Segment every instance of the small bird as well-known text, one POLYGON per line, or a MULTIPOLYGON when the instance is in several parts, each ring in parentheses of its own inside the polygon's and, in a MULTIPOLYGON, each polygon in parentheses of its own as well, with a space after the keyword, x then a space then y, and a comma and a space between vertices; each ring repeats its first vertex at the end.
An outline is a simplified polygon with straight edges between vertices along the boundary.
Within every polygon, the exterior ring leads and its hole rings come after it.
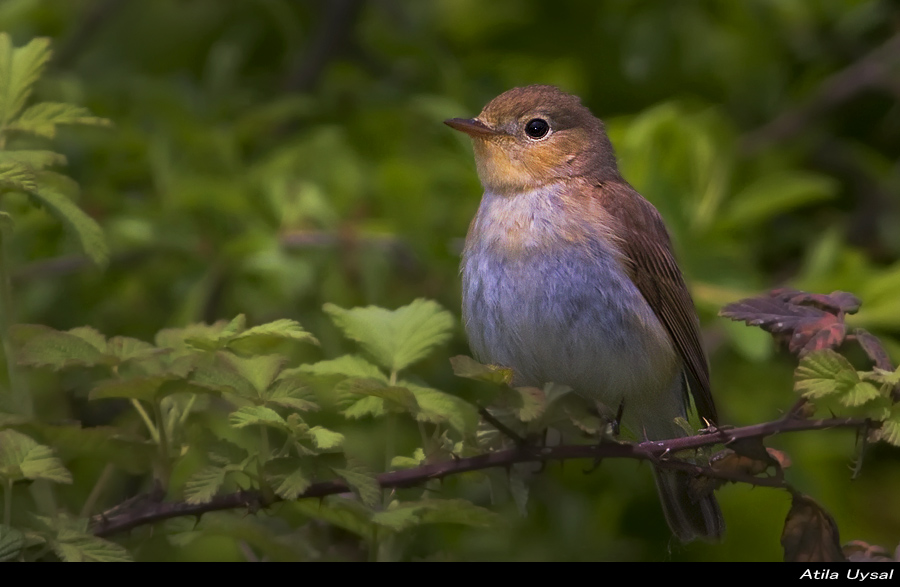
MULTIPOLYGON (((712 426, 717 420, 696 311, 672 251, 669 235, 658 211, 620 176, 613 148, 602 123, 577 98, 549 85, 533 85, 509 90, 492 100, 475 119, 450 119, 444 123, 472 137, 477 171, 485 193, 469 229, 461 263, 463 316, 472 351, 479 361, 512 368, 516 385, 540 387, 549 382, 562 384, 614 410, 621 406, 622 424, 636 433, 657 441, 686 435, 674 419, 687 416, 690 390, 700 416, 712 426)), ((687 473, 654 469, 664 514, 674 534, 682 541, 721 539, 725 525, 715 497, 693 493, 687 473)))

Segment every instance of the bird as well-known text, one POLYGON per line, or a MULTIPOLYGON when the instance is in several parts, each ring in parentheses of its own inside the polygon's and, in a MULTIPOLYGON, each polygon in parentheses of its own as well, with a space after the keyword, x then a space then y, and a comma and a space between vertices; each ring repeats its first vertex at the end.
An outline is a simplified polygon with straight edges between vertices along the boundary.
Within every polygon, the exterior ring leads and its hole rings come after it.
MULTIPOLYGON (((490 101, 476 118, 451 118, 444 123, 472 138, 477 173, 484 191, 476 214, 469 225, 461 260, 463 321, 473 355, 479 361, 511 368, 514 385, 541 387, 550 382, 567 386, 582 396, 620 412, 623 426, 650 441, 684 437, 687 433, 675 422, 690 411, 689 393, 700 417, 713 426, 718 420, 697 313, 674 254, 669 234, 660 213, 623 178, 603 123, 577 97, 548 84, 512 88, 490 101)), ((664 515, 673 534, 684 543, 698 538, 714 542, 722 537, 725 524, 716 497, 693 492, 689 473, 653 467, 664 515)))

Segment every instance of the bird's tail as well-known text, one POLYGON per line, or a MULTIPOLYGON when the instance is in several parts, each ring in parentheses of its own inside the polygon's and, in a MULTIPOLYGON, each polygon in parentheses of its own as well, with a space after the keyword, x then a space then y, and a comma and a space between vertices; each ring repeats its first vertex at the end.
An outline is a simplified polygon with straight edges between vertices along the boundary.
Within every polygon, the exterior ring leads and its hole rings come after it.
POLYGON ((691 475, 681 471, 668 471, 654 468, 654 474, 664 514, 670 528, 681 541, 686 543, 698 538, 709 541, 719 541, 724 533, 725 524, 720 508, 713 494, 701 495, 691 487, 691 475))

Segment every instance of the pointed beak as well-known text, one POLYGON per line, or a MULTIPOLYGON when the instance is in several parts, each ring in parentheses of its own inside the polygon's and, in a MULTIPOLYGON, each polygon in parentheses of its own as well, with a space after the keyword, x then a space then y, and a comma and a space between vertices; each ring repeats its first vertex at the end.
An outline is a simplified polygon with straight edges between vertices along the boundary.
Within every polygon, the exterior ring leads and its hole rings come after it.
POLYGON ((486 125, 476 118, 470 119, 454 118, 443 121, 444 123, 454 129, 465 133, 474 138, 496 136, 500 133, 486 125))

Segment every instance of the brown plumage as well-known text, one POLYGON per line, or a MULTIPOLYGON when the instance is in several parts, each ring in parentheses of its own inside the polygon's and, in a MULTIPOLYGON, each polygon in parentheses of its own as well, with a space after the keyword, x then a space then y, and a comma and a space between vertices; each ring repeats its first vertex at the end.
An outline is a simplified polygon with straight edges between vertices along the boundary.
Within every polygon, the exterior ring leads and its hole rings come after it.
MULTIPOLYGON (((463 258, 463 315, 474 355, 482 361, 512 367, 516 384, 540 386, 551 381, 572 387, 578 393, 601 402, 614 410, 624 404, 623 423, 637 435, 659 440, 684 435, 674 420, 687 414, 689 391, 701 416, 711 424, 717 421, 695 309, 671 249, 669 237, 659 213, 620 176, 611 144, 600 121, 577 98, 550 86, 529 86, 508 91, 490 102, 476 119, 448 119, 447 124, 472 136, 478 173, 485 190, 479 210, 470 227, 463 258)), ((714 496, 694 496, 687 474, 656 470, 657 484, 669 526, 683 540, 720 537, 724 527, 714 496)))

